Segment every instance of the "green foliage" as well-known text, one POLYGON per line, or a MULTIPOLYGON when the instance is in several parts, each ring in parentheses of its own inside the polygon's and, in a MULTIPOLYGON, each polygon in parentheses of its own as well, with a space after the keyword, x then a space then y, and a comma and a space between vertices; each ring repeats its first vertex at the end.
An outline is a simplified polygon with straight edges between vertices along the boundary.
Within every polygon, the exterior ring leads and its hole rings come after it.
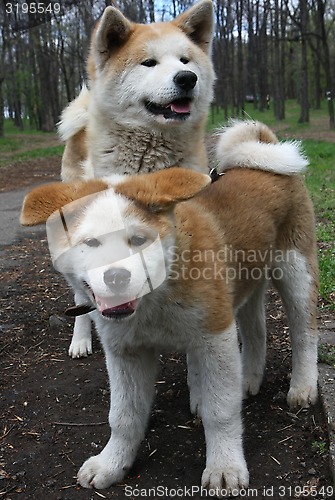
MULTIPOLYGON (((246 103, 244 112, 240 116, 236 116, 233 111, 229 114, 229 118, 246 119, 260 121, 277 130, 280 130, 279 136, 284 137, 301 133, 311 128, 311 124, 299 124, 298 121, 300 113, 300 104, 295 100, 287 100, 285 103, 285 120, 278 122, 275 118, 273 111, 273 107, 271 102, 268 110, 261 111, 255 107, 253 103, 246 103)), ((220 108, 212 107, 208 117, 207 128, 210 132, 211 129, 219 127, 226 124, 226 120, 224 115, 224 111, 220 108)), ((317 120, 320 119, 328 119, 327 102, 322 100, 321 109, 317 110, 313 109, 310 110, 311 119, 317 120)))
POLYGON ((0 157, 0 167, 9 164, 21 161, 39 158, 53 157, 62 155, 65 146, 61 144, 55 133, 44 133, 40 131, 32 130, 26 126, 23 132, 16 127, 15 127, 12 120, 5 120, 5 136, 0 139, 0 148, 1 152, 0 157))
POLYGON ((15 155, 15 160, 18 161, 22 161, 32 159, 53 157, 62 155, 64 148, 63 144, 58 146, 54 146, 45 148, 39 148, 35 149, 15 155))
POLYGON ((320 295, 328 306, 335 310, 335 170, 334 166, 335 150, 335 143, 331 143, 307 140, 303 142, 305 150, 310 160, 310 166, 306 175, 306 183, 314 204, 317 221, 317 235, 319 250, 320 286, 320 295))
POLYGON ((13 135, 23 134, 27 135, 36 134, 41 134, 42 132, 32 127, 29 119, 24 117, 23 122, 23 130, 21 130, 17 127, 15 125, 13 120, 9 119, 5 119, 4 122, 4 131, 5 137, 13 135))
POLYGON ((320 346, 319 344, 318 354, 319 362, 327 364, 335 368, 335 346, 328 344, 321 344, 320 346))
POLYGON ((314 441, 312 444, 312 447, 313 451, 322 456, 328 455, 328 447, 326 442, 322 440, 318 441, 314 441))

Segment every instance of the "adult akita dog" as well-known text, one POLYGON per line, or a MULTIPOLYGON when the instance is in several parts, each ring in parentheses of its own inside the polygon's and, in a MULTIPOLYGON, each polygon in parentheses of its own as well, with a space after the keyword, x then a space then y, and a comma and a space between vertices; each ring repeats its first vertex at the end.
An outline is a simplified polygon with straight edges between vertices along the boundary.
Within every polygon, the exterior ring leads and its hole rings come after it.
MULTIPOLYGON (((67 141, 62 163, 62 181, 69 181, 99 177, 114 173, 145 173, 176 165, 207 173, 207 159, 204 140, 204 131, 209 105, 213 96, 214 73, 210 57, 213 28, 213 6, 211 0, 202 0, 171 22, 142 25, 130 22, 120 11, 113 7, 107 7, 92 35, 88 64, 89 90, 85 87, 77 99, 63 112, 59 130, 62 138, 67 141)), ((73 337, 69 350, 71 357, 85 356, 92 352, 90 316, 76 318, 73 337)), ((80 291, 74 295, 76 303, 81 302, 80 291)))
POLYGON ((213 96, 214 72, 210 57, 213 32, 213 5, 211 0, 202 0, 172 21, 143 25, 130 22, 120 11, 108 6, 93 32, 88 62, 89 90, 85 87, 77 99, 70 104, 63 113, 59 128, 60 136, 67 142, 62 165, 62 181, 68 181, 98 177, 114 173, 142 173, 159 170, 176 164, 195 170, 206 171, 207 159, 204 141, 204 129, 210 103, 213 96))
POLYGON ((112 431, 108 443, 99 455, 89 458, 80 469, 78 479, 82 486, 104 488, 121 480, 134 462, 137 450, 144 435, 153 397, 158 355, 161 348, 182 349, 187 351, 191 411, 202 418, 206 441, 206 466, 202 476, 202 486, 219 491, 245 488, 249 481, 242 443, 241 405, 243 392, 256 394, 261 386, 266 356, 266 335, 264 311, 264 294, 269 278, 279 291, 287 313, 292 344, 292 374, 288 396, 289 406, 307 406, 317 400, 317 329, 316 325, 317 265, 313 208, 299 173, 307 163, 294 144, 279 144, 273 134, 262 124, 245 123, 237 125, 222 136, 219 147, 224 146, 230 169, 213 184, 208 175, 181 168, 172 168, 138 176, 114 176, 73 184, 58 183, 37 188, 25 197, 21 222, 27 225, 44 222, 53 211, 58 210, 49 220, 49 243, 56 267, 63 273, 71 285, 81 289, 84 302, 78 313, 94 309, 92 315, 105 352, 111 392, 109 420, 112 431), (239 323, 242 345, 241 358, 235 322, 239 323))

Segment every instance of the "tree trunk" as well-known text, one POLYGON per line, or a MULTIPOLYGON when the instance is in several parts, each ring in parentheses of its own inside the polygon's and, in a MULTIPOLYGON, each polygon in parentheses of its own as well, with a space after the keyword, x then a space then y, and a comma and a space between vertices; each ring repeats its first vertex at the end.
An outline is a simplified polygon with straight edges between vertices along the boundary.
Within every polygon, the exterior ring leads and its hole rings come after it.
POLYGON ((300 123, 309 123, 309 107, 308 84, 308 68, 307 47, 307 43, 306 36, 308 25, 308 8, 306 0, 299 0, 300 11, 301 27, 301 71, 300 94, 300 107, 301 105, 300 117, 298 121, 300 123))
POLYGON ((320 27, 322 43, 323 51, 323 64, 325 73, 327 90, 327 98, 330 130, 335 130, 334 101, 334 97, 332 89, 333 88, 332 83, 331 67, 330 58, 330 54, 324 19, 325 11, 325 2, 321 0, 317 0, 318 6, 318 11, 320 27))
POLYGON ((273 92, 274 110, 275 118, 278 120, 282 120, 285 118, 285 114, 284 101, 285 103, 284 94, 285 84, 283 70, 282 66, 281 47, 281 43, 280 39, 281 31, 280 21, 281 21, 279 1, 275 0, 274 5, 274 12, 273 33, 274 37, 273 48, 273 92))
POLYGON ((0 138, 4 137, 4 103, 3 94, 2 85, 4 81, 4 77, 0 77, 0 138))
POLYGON ((243 19, 243 4, 244 0, 238 0, 236 6, 237 12, 237 27, 238 31, 237 50, 237 112, 237 116, 243 115, 244 109, 245 94, 244 89, 244 81, 243 58, 243 46, 242 33, 243 25, 242 27, 243 19))

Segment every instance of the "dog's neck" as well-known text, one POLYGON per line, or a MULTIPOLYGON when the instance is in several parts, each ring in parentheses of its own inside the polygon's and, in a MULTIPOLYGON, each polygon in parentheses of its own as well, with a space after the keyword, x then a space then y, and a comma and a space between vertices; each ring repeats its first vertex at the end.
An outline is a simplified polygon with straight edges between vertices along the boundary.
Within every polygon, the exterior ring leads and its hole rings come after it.
POLYGON ((187 134, 169 129, 165 131, 153 131, 137 128, 128 128, 124 126, 114 124, 109 129, 105 128, 101 134, 101 124, 99 128, 100 134, 95 133, 96 129, 93 120, 88 129, 89 152, 89 165, 94 171, 94 176, 100 177, 112 174, 110 173, 128 174, 147 173, 176 165, 207 173, 207 157, 204 138, 204 125, 202 124, 189 130, 187 134))

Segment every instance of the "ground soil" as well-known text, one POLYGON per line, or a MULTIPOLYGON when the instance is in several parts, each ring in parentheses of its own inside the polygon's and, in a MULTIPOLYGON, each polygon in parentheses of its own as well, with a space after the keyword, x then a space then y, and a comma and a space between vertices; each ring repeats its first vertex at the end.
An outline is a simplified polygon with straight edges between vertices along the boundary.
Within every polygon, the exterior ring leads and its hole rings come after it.
MULTIPOLYGON (((191 487, 198 487, 205 462, 205 448, 202 425, 192 418, 189 409, 184 355, 166 352, 161 359, 161 368, 156 387, 157 394, 146 436, 133 468, 123 483, 107 490, 96 491, 83 489, 76 484, 76 473, 85 459, 101 450, 110 435, 107 420, 109 403, 108 386, 103 353, 95 335, 94 340, 94 354, 86 359, 73 360, 66 356, 71 337, 72 322, 62 314, 66 307, 73 304, 73 298, 63 279, 53 268, 49 258, 44 230, 37 234, 22 233, 16 243, 2 250, 3 272, 1 278, 1 334, 0 341, 2 400, 0 415, 0 499, 45 499, 56 500, 114 498, 169 498, 190 498, 191 487)), ((286 404, 291 358, 285 318, 278 296, 271 289, 268 294, 268 359, 264 382, 259 394, 246 400, 243 409, 245 451, 250 473, 250 490, 242 492, 244 498, 332 498, 332 479, 328 465, 326 424, 320 404, 306 410, 290 412, 286 404)), ((8 191, 42 181, 59 179, 60 158, 6 165, 1 171, 2 191, 8 191)), ((194 491, 192 499, 204 498, 194 491)))

